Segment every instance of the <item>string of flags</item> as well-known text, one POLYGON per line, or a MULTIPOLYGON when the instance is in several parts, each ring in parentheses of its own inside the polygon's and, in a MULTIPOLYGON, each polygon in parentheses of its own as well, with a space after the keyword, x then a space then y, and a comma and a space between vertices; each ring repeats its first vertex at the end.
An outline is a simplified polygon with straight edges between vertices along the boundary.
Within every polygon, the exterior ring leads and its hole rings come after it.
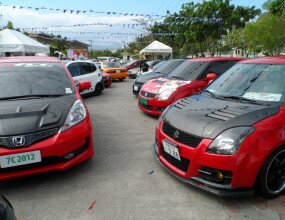
MULTIPOLYGON (((101 14, 119 16, 141 17, 151 18, 156 17, 157 19, 161 18, 165 18, 168 17, 164 15, 150 14, 129 13, 124 13, 109 11, 97 11, 93 9, 86 10, 70 9, 62 9, 56 8, 40 7, 24 6, 12 5, 2 4, 2 2, 0 2, 0 6, 9 7, 13 8, 14 9, 27 9, 39 11, 42 10, 56 12, 61 12, 67 14, 74 14, 74 15, 90 13, 93 14, 101 14)), ((205 21, 212 22, 217 22, 221 21, 221 18, 217 18, 207 19, 209 18, 201 19, 197 19, 187 16, 182 16, 178 15, 180 16, 172 16, 170 17, 176 20, 174 22, 170 22, 168 23, 176 24, 182 20, 187 20, 187 24, 194 21, 199 22, 207 22, 205 21)))
POLYGON ((177 35, 177 33, 142 33, 137 33, 119 32, 102 32, 78 31, 60 31, 54 30, 56 31, 47 31, 43 32, 39 31, 34 31, 30 33, 41 34, 55 34, 53 33, 62 34, 76 34, 83 35, 90 34, 99 35, 103 35, 101 34, 108 35, 106 34, 113 36, 136 36, 140 35, 143 36, 147 35, 156 36, 170 36, 177 35))
POLYGON ((112 11, 97 11, 93 9, 84 10, 80 9, 63 9, 57 8, 41 7, 23 6, 14 5, 2 4, 0 1, 0 6, 10 7, 14 9, 27 9, 39 11, 43 11, 43 10, 47 11, 67 13, 76 15, 81 14, 91 13, 92 14, 96 14, 115 15, 123 16, 142 17, 149 17, 147 18, 155 17, 159 18, 166 17, 162 15, 152 14, 148 14, 132 13, 110 12, 112 11))

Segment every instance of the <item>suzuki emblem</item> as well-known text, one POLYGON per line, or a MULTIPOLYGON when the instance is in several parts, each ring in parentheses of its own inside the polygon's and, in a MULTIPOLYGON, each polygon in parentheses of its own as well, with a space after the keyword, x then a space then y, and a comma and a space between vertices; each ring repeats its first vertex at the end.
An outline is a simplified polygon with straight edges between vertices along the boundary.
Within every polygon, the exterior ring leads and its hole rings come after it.
POLYGON ((174 135, 174 138, 178 139, 180 134, 178 130, 175 131, 173 137, 174 135))
POLYGON ((24 146, 25 144, 25 137, 21 136, 17 137, 13 137, 12 140, 14 146, 17 147, 24 146))
POLYGON ((145 96, 149 95, 147 94, 149 93, 145 93, 145 96))

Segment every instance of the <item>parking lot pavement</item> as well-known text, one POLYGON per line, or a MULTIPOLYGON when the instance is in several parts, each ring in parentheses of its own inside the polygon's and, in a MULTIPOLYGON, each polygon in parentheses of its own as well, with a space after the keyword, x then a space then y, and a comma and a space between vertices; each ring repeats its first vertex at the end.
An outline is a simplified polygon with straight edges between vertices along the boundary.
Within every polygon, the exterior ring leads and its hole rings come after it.
POLYGON ((255 197, 238 199, 221 199, 195 189, 175 179, 160 167, 153 157, 150 147, 154 139, 154 130, 157 118, 148 116, 137 109, 137 99, 132 95, 131 88, 132 80, 127 80, 123 82, 116 82, 100 96, 84 99, 91 114, 94 129, 93 133, 96 153, 92 159, 80 165, 65 172, 45 174, 2 183, 0 185, 1 192, 11 200, 19 220, 28 219, 278 219, 285 216, 285 197, 281 196, 275 200, 267 201, 255 197))

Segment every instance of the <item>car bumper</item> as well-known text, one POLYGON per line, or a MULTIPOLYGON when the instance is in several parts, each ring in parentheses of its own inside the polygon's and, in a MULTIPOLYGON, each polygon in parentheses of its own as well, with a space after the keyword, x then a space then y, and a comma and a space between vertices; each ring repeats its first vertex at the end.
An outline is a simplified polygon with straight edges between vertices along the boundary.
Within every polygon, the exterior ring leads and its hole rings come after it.
POLYGON ((142 83, 138 84, 140 83, 134 83, 132 87, 133 91, 133 94, 137 96, 138 96, 141 89, 144 84, 142 83), (135 87, 136 85, 137 89, 135 89, 135 87))
POLYGON ((228 187, 220 187, 216 185, 218 184, 213 184, 210 182, 201 179, 196 177, 194 177, 187 179, 183 178, 180 176, 171 171, 164 163, 162 163, 157 152, 158 146, 156 142, 152 145, 152 151, 157 162, 167 171, 175 177, 181 181, 197 188, 206 191, 211 194, 222 197, 241 197, 250 196, 254 195, 255 191, 253 189, 233 188, 226 186, 228 187))
POLYGON ((127 72, 124 72, 120 73, 108 73, 111 77, 113 79, 124 79, 128 77, 128 73, 127 72))
POLYGON ((158 100, 154 98, 149 98, 139 95, 138 100, 138 105, 139 109, 148 114, 156 116, 160 116, 165 109, 166 108, 171 104, 168 101, 158 100), (140 99, 142 98, 148 100, 148 102, 147 106, 140 104, 140 99))
POLYGON ((112 79, 104 79, 104 86, 107 87, 111 86, 112 82, 112 79))
POLYGON ((36 163, 25 165, 7 168, 0 168, 0 181, 11 179, 27 176, 48 172, 55 171, 62 171, 72 167, 92 157, 94 153, 93 146, 92 134, 92 130, 90 121, 88 116, 88 118, 72 128, 61 133, 58 133, 53 136, 49 138, 34 144, 32 146, 21 149, 13 149, 13 150, 5 148, 0 149, 0 156, 27 152, 34 151, 41 151, 42 162, 36 163))

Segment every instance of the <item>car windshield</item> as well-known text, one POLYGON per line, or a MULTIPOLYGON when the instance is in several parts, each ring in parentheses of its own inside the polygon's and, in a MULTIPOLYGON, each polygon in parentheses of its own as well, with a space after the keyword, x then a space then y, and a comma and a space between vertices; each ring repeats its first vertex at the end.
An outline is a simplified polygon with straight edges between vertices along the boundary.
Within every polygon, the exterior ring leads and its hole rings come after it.
POLYGON ((167 61, 162 61, 153 66, 153 70, 155 70, 160 66, 166 62, 167 61))
POLYGON ((0 99, 6 98, 43 95, 42 96, 62 95, 73 94, 75 93, 74 88, 70 80, 61 63, 35 63, 30 62, 26 63, 0 63, 0 89, 0 99))
POLYGON ((208 87, 207 90, 214 94, 214 95, 233 98, 234 97, 241 99, 239 100, 245 99, 257 101, 278 102, 285 102, 285 65, 254 64, 236 64, 208 87))
POLYGON ((102 66, 104 69, 111 68, 120 68, 121 66, 122 65, 118 62, 106 62, 108 63, 103 63, 102 66))
POLYGON ((165 61, 154 70, 154 71, 158 73, 165 74, 165 75, 170 73, 173 70, 184 61, 182 60, 172 60, 168 61, 165 61))
POLYGON ((168 76, 170 78, 174 78, 181 79, 186 81, 195 80, 210 66, 210 62, 196 62, 187 60, 185 61, 171 72, 168 76))

